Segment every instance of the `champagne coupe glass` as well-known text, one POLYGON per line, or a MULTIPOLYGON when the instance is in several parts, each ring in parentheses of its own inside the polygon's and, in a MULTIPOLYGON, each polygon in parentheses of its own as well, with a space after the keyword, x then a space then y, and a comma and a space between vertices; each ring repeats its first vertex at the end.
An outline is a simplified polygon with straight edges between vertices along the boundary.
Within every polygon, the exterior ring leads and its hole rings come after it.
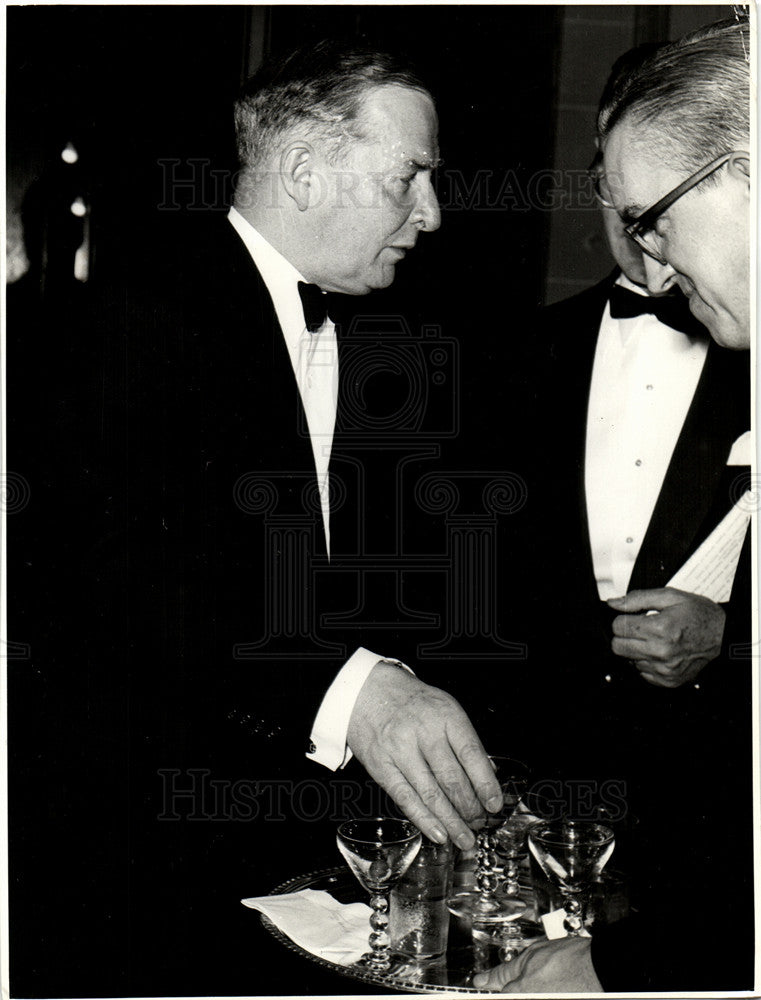
POLYGON ((337 846, 357 880, 371 896, 370 903, 373 911, 370 918, 371 932, 369 936, 370 951, 360 961, 374 972, 386 973, 390 966, 389 938, 387 933, 388 917, 388 892, 405 873, 420 849, 422 838, 420 831, 410 822, 386 817, 345 821, 337 830, 337 846))
POLYGON ((449 899, 447 904, 451 913, 458 917, 471 919, 475 924, 497 924, 516 919, 526 908, 526 904, 514 895, 511 899, 498 891, 503 880, 496 848, 498 831, 505 824, 511 821, 528 785, 529 770, 524 763, 508 757, 489 756, 503 794, 503 806, 497 814, 488 814, 485 823, 476 835, 475 891, 459 892, 449 899))
POLYGON ((612 853, 615 845, 613 830, 601 823, 566 819, 548 822, 540 821, 532 825, 529 831, 529 848, 549 879, 557 884, 562 895, 566 914, 564 925, 570 936, 590 936, 584 925, 584 912, 587 894, 591 881, 599 875, 612 853))

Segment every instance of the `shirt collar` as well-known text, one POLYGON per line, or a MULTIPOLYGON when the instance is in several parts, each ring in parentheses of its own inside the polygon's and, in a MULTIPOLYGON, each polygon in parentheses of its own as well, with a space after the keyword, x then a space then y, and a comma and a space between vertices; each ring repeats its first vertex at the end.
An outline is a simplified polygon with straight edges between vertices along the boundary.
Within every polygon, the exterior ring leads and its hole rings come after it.
MULTIPOLYGON (((634 317, 628 320, 614 319, 610 314, 610 307, 608 303, 605 316, 611 330, 616 329, 622 347, 625 347, 634 334, 641 335, 644 327, 643 317, 634 317)), ((615 284, 627 290, 645 297, 650 297, 648 290, 630 280, 622 271, 616 280, 615 284)))
POLYGON ((228 214, 228 219, 244 243, 256 266, 271 296, 280 325, 289 348, 294 349, 306 328, 302 304, 298 291, 298 281, 307 282, 302 274, 251 225, 235 208, 231 207, 228 214))
POLYGON ((648 290, 630 280, 622 271, 616 280, 615 284, 635 293, 646 297, 650 297, 648 290))

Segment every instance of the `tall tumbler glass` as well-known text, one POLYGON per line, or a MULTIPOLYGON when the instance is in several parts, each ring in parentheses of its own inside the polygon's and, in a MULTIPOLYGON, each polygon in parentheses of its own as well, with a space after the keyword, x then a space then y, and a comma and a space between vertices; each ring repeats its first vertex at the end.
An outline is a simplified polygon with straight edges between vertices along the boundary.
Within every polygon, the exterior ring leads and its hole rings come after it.
POLYGON ((392 951, 416 959, 432 959, 443 955, 447 950, 450 916, 446 902, 452 890, 454 856, 451 843, 440 845, 424 839, 417 856, 390 894, 389 931, 392 951))

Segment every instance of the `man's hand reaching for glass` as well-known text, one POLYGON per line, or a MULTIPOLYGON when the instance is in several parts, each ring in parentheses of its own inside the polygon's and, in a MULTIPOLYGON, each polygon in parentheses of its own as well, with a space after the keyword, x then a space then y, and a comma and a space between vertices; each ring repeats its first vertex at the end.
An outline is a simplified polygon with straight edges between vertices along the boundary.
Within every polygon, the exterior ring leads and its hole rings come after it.
POLYGON ((381 785, 405 814, 429 839, 442 843, 449 837, 462 849, 473 847, 474 839, 470 826, 477 824, 486 811, 497 812, 502 804, 500 787, 485 751, 466 714, 457 701, 444 691, 428 685, 404 670, 382 662, 376 664, 361 690, 354 707, 348 728, 348 746, 373 779, 381 785))

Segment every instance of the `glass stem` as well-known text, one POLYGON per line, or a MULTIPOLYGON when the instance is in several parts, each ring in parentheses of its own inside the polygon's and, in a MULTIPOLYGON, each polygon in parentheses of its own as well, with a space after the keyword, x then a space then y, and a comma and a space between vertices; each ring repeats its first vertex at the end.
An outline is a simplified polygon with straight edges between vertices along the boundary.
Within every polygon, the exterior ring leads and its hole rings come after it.
POLYGON ((514 857, 508 857, 505 864, 504 877, 505 878, 504 891, 507 896, 517 896, 520 891, 519 878, 518 880, 519 873, 518 860, 514 857))
POLYGON ((369 938, 371 950, 366 959, 368 965, 375 971, 385 971, 390 967, 389 938, 387 931, 388 923, 388 900, 384 894, 374 894, 369 901, 373 912, 370 918, 371 932, 369 938))
POLYGON ((587 936, 584 927, 584 907, 582 898, 578 895, 566 889, 561 889, 566 917, 564 921, 564 926, 570 936, 587 936))
POLYGON ((480 830, 477 836, 477 849, 475 871, 475 877, 476 885, 482 899, 490 899, 498 887, 499 881, 496 869, 497 861, 491 836, 488 830, 480 830))
POLYGON ((517 921, 506 924, 500 935, 499 940, 500 946, 498 951, 498 955, 500 962, 509 962, 526 947, 526 942, 523 936, 519 923, 517 921))

